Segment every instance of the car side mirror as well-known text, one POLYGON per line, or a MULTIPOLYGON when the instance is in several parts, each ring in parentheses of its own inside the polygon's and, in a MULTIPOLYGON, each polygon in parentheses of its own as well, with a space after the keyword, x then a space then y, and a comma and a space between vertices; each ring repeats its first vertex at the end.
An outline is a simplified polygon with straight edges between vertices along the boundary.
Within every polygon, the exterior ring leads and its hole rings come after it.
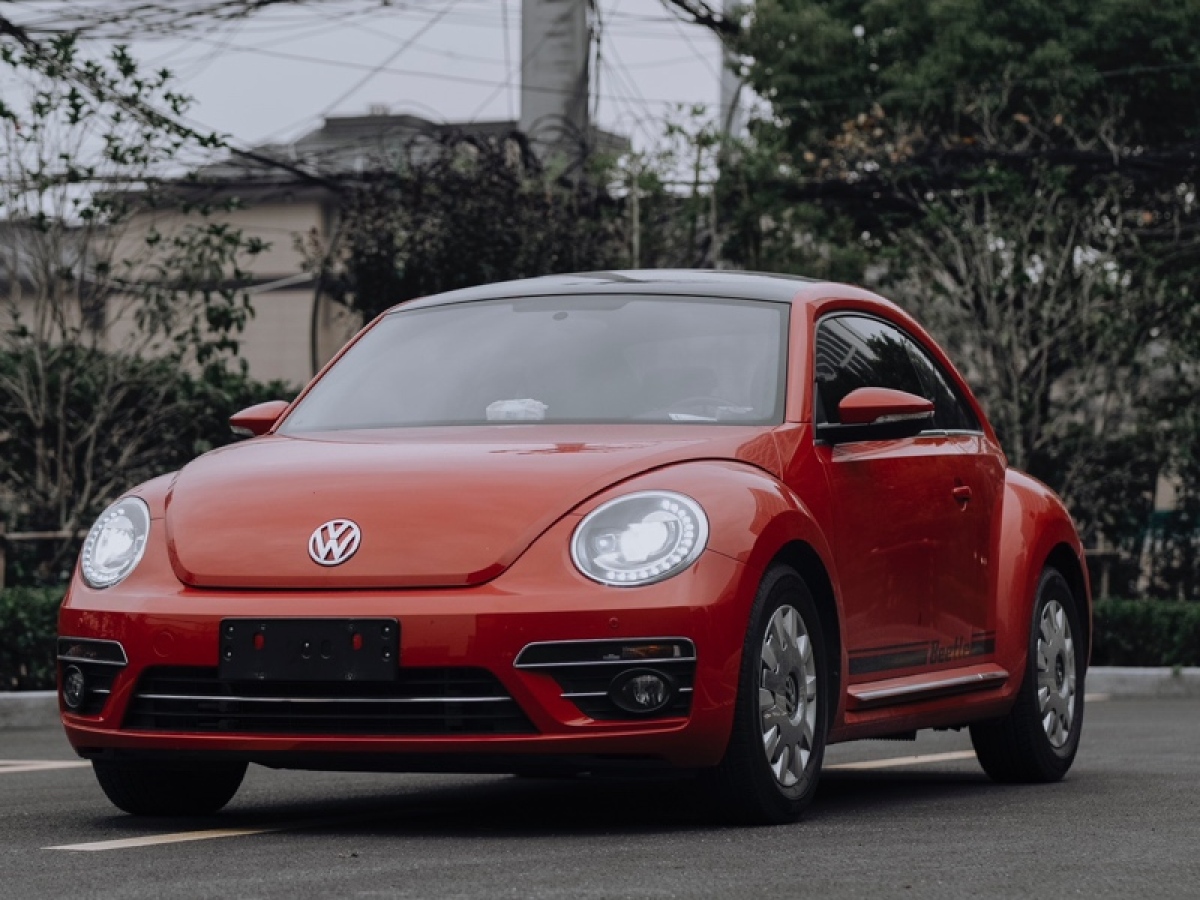
POLYGON ((234 434, 240 437, 252 437, 262 435, 269 431, 290 404, 286 401, 275 400, 257 404, 242 410, 230 417, 230 426, 234 434))
POLYGON ((816 436, 820 442, 835 444, 856 441, 870 441, 889 440, 914 436, 932 425, 935 408, 933 402, 920 396, 897 390, 874 387, 865 387, 853 390, 843 398, 838 407, 840 424, 829 423, 817 425, 816 436))

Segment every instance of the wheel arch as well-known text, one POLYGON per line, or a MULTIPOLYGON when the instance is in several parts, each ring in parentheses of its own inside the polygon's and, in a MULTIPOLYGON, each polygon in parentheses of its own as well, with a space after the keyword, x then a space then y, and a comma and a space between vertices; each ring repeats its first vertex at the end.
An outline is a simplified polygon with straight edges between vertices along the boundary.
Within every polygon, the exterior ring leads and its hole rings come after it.
POLYGON ((1047 566, 1054 566, 1066 578, 1079 607, 1079 617, 1085 632, 1084 639, 1090 652, 1092 604, 1082 545, 1067 510, 1050 489, 1027 475, 1010 470, 1006 474, 1002 523, 994 555, 996 563, 997 661, 1011 672, 1023 672, 1028 652, 1028 637, 1035 597, 1041 576, 1047 566))
POLYGON ((1067 543, 1059 543, 1050 552, 1043 567, 1051 566, 1061 573, 1067 581, 1078 608, 1079 618, 1083 631, 1083 636, 1085 657, 1090 661, 1093 625, 1086 570, 1073 549, 1067 543))
MULTIPOLYGON (((835 698, 834 707, 840 706, 842 674, 844 655, 839 611, 831 577, 821 557, 811 545, 801 540, 792 540, 780 548, 771 560, 772 564, 779 563, 793 568, 803 579, 811 592, 821 620, 821 626, 830 663, 829 671, 833 682, 828 696, 835 698)), ((830 726, 835 721, 831 717, 830 726)))

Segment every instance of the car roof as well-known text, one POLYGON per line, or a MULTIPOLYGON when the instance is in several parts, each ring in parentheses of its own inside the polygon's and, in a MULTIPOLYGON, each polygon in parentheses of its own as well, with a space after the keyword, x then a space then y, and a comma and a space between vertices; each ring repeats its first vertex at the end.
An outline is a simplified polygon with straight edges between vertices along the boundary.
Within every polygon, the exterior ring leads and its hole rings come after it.
MULTIPOLYGON (((521 296, 548 296, 570 294, 652 294, 664 296, 702 296, 796 302, 827 296, 832 283, 801 276, 731 270, 654 269, 650 270, 616 270, 555 275, 495 283, 451 291, 408 302, 396 308, 408 309, 521 296)), ((867 292, 837 284, 840 289, 852 291, 858 297, 867 292)))

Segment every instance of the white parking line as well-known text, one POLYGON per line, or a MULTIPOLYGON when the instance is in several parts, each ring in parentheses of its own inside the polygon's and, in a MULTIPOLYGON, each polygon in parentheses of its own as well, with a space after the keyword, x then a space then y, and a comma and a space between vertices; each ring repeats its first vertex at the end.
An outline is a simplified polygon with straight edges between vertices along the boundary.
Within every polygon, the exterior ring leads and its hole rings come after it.
POLYGON ((839 764, 824 766, 824 770, 865 770, 911 766, 941 762, 974 759, 976 755, 974 750, 968 751, 957 751, 934 754, 920 755, 839 764))
POLYGON ((223 838, 250 836, 308 829, 360 824, 392 815, 390 811, 383 810, 310 819, 304 819, 252 828, 230 828, 160 834, 130 838, 43 847, 44 850, 83 851, 88 852, 118 850, 223 838))
POLYGON ((84 761, 23 760, 0 760, 0 775, 74 768, 90 767, 91 763, 84 761))
POLYGON ((223 838, 245 836, 277 832, 282 831, 295 826, 283 826, 271 828, 245 829, 220 829, 152 835, 141 837, 45 847, 44 850, 83 851, 106 851, 223 838))

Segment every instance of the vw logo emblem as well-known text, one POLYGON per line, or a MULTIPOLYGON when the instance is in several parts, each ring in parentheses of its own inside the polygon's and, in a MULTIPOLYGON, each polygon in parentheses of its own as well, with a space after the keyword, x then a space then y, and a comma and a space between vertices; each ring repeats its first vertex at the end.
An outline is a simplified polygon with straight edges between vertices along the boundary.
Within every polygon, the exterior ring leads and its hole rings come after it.
POLYGON ((313 561, 322 566, 334 566, 342 564, 352 557, 358 549, 361 541, 361 532, 356 523, 347 519, 335 519, 324 523, 313 532, 308 543, 309 554, 313 561))

